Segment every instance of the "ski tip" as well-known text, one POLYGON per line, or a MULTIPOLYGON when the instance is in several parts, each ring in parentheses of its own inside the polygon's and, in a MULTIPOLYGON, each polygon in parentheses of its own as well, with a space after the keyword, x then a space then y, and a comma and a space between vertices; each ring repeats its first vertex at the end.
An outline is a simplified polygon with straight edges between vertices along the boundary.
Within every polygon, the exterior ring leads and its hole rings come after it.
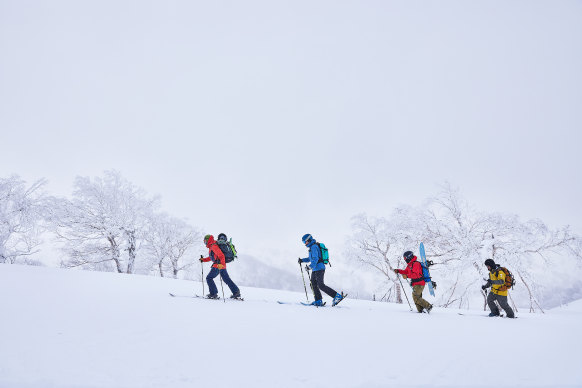
POLYGON ((170 296, 175 297, 175 295, 171 293, 169 293, 170 296))

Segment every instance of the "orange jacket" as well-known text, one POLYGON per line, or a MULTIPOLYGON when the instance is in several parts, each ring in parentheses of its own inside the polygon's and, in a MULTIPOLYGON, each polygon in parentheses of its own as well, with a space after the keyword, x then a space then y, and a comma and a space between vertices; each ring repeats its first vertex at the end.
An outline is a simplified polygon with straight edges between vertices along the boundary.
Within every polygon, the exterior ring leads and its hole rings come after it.
POLYGON ((211 266, 218 269, 225 269, 226 267, 225 257, 223 253, 215 241, 213 236, 210 236, 208 240, 206 245, 209 250, 209 257, 203 258, 202 261, 207 262, 212 261, 214 264, 211 266), (222 265, 222 268, 219 268, 218 265, 222 265))

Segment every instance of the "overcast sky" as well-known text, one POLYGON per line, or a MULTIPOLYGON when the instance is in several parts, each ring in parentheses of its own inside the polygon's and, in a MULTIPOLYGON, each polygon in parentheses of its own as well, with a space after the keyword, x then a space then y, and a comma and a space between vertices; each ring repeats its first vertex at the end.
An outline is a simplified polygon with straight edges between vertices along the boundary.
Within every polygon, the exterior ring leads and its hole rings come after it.
POLYGON ((306 254, 299 238, 308 232, 337 250, 350 230, 350 217, 361 212, 382 217, 400 203, 418 204, 438 190, 436 185, 446 180, 459 187, 466 198, 480 209, 513 212, 527 218, 540 218, 553 226, 568 224, 582 234, 582 190, 580 145, 582 138, 582 1, 574 1, 136 1, 0 1, 0 177, 15 173, 30 181, 45 177, 53 194, 70 194, 74 176, 100 176, 104 170, 116 169, 135 184, 162 196, 163 208, 210 233, 224 232, 236 238, 238 249, 258 257, 295 262, 297 256, 306 254))

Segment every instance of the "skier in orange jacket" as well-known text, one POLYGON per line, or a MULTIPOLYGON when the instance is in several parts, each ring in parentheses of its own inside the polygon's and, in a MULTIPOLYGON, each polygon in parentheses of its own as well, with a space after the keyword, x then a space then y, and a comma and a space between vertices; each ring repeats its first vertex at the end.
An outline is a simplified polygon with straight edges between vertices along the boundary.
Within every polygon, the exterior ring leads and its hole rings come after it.
POLYGON ((209 256, 205 258, 201 256, 200 261, 203 262, 207 262, 212 261, 213 263, 212 268, 206 278, 207 283, 209 287, 209 293, 206 297, 210 299, 218 299, 218 290, 214 281, 214 278, 220 274, 221 277, 228 286, 232 293, 231 298, 235 299, 241 297, 240 290, 230 278, 226 268, 225 256, 214 239, 213 235, 206 235, 204 238, 204 242, 207 248, 209 248, 209 256))

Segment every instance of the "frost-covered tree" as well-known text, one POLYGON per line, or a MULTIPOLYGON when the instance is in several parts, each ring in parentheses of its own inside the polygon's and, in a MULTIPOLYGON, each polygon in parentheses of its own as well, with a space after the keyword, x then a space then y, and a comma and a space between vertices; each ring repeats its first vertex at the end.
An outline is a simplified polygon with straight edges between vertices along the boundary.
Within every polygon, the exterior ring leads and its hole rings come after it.
POLYGON ((29 186, 17 174, 7 178, 0 178, 0 263, 15 263, 32 264, 36 263, 29 258, 38 251, 38 247, 42 242, 40 237, 45 228, 45 221, 49 204, 52 199, 43 191, 47 180, 41 179, 29 186))
POLYGON ((527 291, 530 310, 542 310, 536 292, 541 279, 537 271, 542 263, 548 266, 555 255, 567 255, 580 261, 580 238, 572 234, 567 227, 551 230, 542 222, 538 220, 523 222, 516 215, 491 214, 478 212, 469 205, 451 185, 445 184, 439 194, 418 207, 401 206, 396 209, 389 218, 378 218, 360 215, 353 218, 353 235, 350 240, 348 253, 350 257, 381 272, 387 278, 386 297, 401 303, 399 283, 392 270, 396 267, 403 268, 402 253, 408 249, 417 252, 421 240, 425 244, 428 258, 436 263, 431 269, 432 276, 438 283, 437 303, 441 306, 467 307, 481 292, 480 286, 488 275, 483 263, 488 257, 509 268, 517 279, 527 291))
POLYGON ((406 223, 415 218, 411 213, 415 211, 411 208, 400 208, 396 210, 397 216, 393 222, 385 218, 369 217, 363 214, 354 217, 351 222, 354 233, 350 241, 350 247, 348 251, 348 256, 364 264, 373 268, 383 274, 386 280, 384 296, 379 299, 394 300, 401 304, 403 302, 401 284, 394 272, 394 268, 402 268, 404 262, 402 255, 406 242, 412 239, 417 240, 417 238, 405 235, 411 231, 406 223), (398 225, 396 221, 401 221, 398 225))
POLYGON ((189 269, 188 268, 198 261, 193 255, 187 255, 193 248, 202 247, 202 237, 200 232, 181 219, 175 218, 163 213, 157 213, 152 216, 149 227, 145 235, 146 246, 146 250, 149 254, 157 273, 162 277, 169 276, 177 278, 180 271, 189 269))
POLYGON ((103 178, 76 177, 72 199, 62 201, 56 221, 56 232, 59 238, 65 242, 64 249, 69 258, 61 263, 65 267, 82 267, 95 270, 114 271, 121 273, 134 273, 139 250, 152 217, 159 204, 158 198, 147 196, 145 192, 125 179, 117 171, 106 171, 103 178))

